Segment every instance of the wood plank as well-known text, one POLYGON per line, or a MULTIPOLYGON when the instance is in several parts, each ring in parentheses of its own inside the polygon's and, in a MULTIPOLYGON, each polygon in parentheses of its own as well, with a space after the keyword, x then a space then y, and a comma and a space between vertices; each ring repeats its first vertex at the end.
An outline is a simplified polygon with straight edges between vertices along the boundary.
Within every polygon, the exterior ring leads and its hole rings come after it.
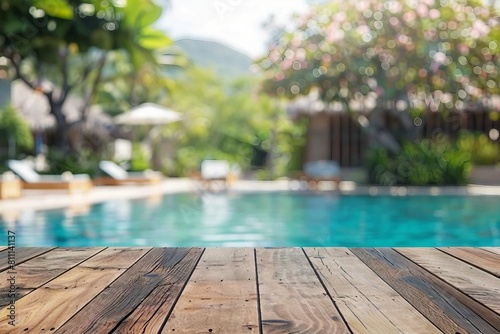
POLYGON ((305 251, 312 263, 350 328, 356 333, 364 334, 383 333, 442 333, 420 313, 395 291, 389 286, 347 248, 306 248, 305 251))
POLYGON ((249 248, 211 248, 206 249, 167 322, 161 333, 210 333, 258 333, 259 327, 254 250, 249 248))
POLYGON ((257 301, 257 285, 255 279, 255 262, 253 250, 249 248, 210 248, 205 250, 194 272, 161 333, 183 332, 196 333, 230 333, 257 332, 259 327, 257 301))
POLYGON ((469 297, 461 301, 473 311, 481 316, 496 328, 500 328, 500 280, 492 275, 457 259, 436 249, 424 249, 420 248, 416 249, 404 248, 397 251, 402 254, 420 266, 431 272, 442 280, 451 285, 469 297))
POLYGON ((476 248, 469 248, 471 247, 463 248, 452 248, 448 247, 446 248, 438 248, 442 251, 457 258, 481 269, 495 276, 500 278, 500 254, 495 254, 488 251, 476 248))
MULTIPOLYGON (((16 247, 14 251, 15 252, 15 256, 16 266, 24 262, 55 249, 55 247, 16 247)), ((6 270, 10 267, 8 263, 9 252, 12 257, 12 252, 8 251, 0 252, 0 272, 6 270)))
MULTIPOLYGON (((113 333, 159 333, 184 287, 203 253, 203 248, 192 249, 184 258, 182 262, 178 262, 165 274, 169 277, 156 289, 127 317, 113 333)), ((179 250, 172 258, 171 262, 175 262, 179 256, 183 256, 179 250)))
MULTIPOLYGON (((80 265, 66 272, 62 275, 44 285, 18 301, 16 305, 16 319, 17 325, 13 328, 5 321, 0 322, 0 333, 8 333, 12 334, 23 333, 42 333, 56 330, 126 270, 121 267, 106 267, 107 263, 103 263, 99 260, 107 261, 110 253, 114 253, 115 249, 106 249, 91 259, 97 268, 92 268, 80 265)), ((135 250, 122 250, 122 256, 127 258, 131 265, 145 254, 144 250, 133 249, 135 250)), ((5 307, 0 313, 0 319, 6 319, 9 310, 5 307)))
POLYGON ((160 328, 191 273, 202 252, 202 249, 156 248, 150 251, 60 328, 56 333, 67 333, 71 334, 82 333, 109 333, 116 327, 115 333, 158 333, 160 328), (140 309, 134 310, 140 305, 140 309))
POLYGON ((0 246, 0 251, 3 251, 7 249, 9 247, 5 246, 0 246))
POLYGON ((390 286, 401 295, 414 307, 436 326, 445 333, 493 333, 498 334, 497 330, 476 313, 469 309, 468 304, 470 298, 398 253, 394 250, 378 248, 379 249, 350 249, 358 257, 390 286))
POLYGON ((326 292, 302 250, 297 248, 283 248, 281 249, 257 249, 256 254, 258 278, 259 283, 262 329, 262 333, 350 333, 340 314, 326 292))
MULTIPOLYGON (((15 267, 16 272, 15 277, 17 292, 16 301, 49 281, 58 276, 99 252, 105 248, 61 248, 56 249, 20 264, 15 267)), ((11 274, 8 270, 0 273, 0 291, 7 291, 11 274)), ((0 308, 9 304, 10 300, 7 294, 0 294, 0 308)))
POLYGON ((151 247, 114 247, 106 249, 106 252, 99 254, 101 256, 91 258, 80 265, 81 267, 105 269, 106 268, 113 268, 126 269, 131 267, 137 260, 138 254, 142 254, 143 257, 147 252, 151 250, 151 247))
POLYGON ((500 247, 482 247, 482 249, 483 249, 496 254, 500 254, 500 247))

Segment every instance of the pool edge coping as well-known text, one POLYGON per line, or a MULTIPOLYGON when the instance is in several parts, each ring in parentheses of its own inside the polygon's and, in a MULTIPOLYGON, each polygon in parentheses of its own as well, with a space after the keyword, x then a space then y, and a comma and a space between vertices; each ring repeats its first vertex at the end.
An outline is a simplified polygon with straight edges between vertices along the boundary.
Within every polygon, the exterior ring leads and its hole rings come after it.
MULTIPOLYGON (((42 191, 26 191, 21 198, 0 200, 0 213, 24 210, 45 210, 87 206, 107 201, 111 199, 116 200, 140 199, 170 194, 200 192, 197 182, 189 179, 171 179, 166 180, 159 185, 149 186, 131 186, 95 187, 88 193, 77 193, 69 195, 62 192, 53 192, 49 193, 42 191)), ((288 180, 270 181, 252 181, 242 180, 236 182, 228 191, 232 193, 284 192, 312 194, 359 195, 382 196, 437 196, 441 195, 468 196, 500 196, 500 186, 471 185, 461 186, 383 186, 361 185, 348 181, 341 182, 338 188, 334 185, 326 183, 317 190, 308 190, 304 184, 298 184, 288 180)))

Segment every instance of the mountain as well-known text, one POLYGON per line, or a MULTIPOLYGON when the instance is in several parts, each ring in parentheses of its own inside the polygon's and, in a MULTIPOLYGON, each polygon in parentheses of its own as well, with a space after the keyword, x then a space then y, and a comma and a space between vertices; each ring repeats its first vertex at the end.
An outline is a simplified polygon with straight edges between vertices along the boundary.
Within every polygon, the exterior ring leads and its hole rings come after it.
POLYGON ((228 80, 232 80, 245 75, 253 75, 249 69, 253 62, 251 58, 242 53, 235 50, 225 45, 216 42, 190 39, 182 39, 175 42, 174 45, 185 53, 188 59, 194 63, 197 66, 204 68, 211 69, 220 76, 228 80))

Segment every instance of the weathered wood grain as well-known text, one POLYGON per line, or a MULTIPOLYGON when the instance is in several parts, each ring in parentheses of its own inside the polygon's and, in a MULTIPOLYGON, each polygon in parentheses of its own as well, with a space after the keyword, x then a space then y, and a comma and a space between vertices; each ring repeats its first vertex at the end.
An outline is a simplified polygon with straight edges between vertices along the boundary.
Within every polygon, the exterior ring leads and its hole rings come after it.
POLYGON ((101 253, 99 257, 93 257, 79 265, 82 267, 103 269, 106 268, 115 268, 126 269, 133 265, 140 257, 145 255, 152 247, 114 247, 112 248, 107 248, 105 252, 101 253))
MULTIPOLYGON (((33 247, 21 247, 19 248, 15 248, 14 253, 15 251, 15 256, 16 266, 24 262, 36 257, 40 255, 49 252, 56 247, 45 248, 33 247)), ((9 251, 8 250, 0 252, 0 272, 8 269, 10 266, 8 263, 9 251)), ((12 252, 11 255, 12 257, 12 252)))
MULTIPOLYGON (((105 248, 60 248, 38 256, 16 266, 15 271, 15 286, 19 289, 15 299, 18 300, 32 291, 58 276, 99 252, 105 248)), ((11 275, 8 270, 0 273, 0 291, 7 291, 9 282, 8 280, 11 275)), ((0 308, 9 304, 10 300, 8 294, 2 293, 0 296, 0 308)))
POLYGON ((306 248, 305 251, 350 328, 356 333, 364 334, 381 333, 420 333, 424 334, 437 333, 442 333, 420 313, 395 291, 389 286, 347 248, 306 248))
POLYGON ((295 248, 282 248, 280 249, 256 249, 256 255, 260 297, 260 303, 263 333, 350 333, 341 316, 316 275, 302 250, 295 248))
MULTIPOLYGON (((500 333, 500 277, 500 248, 485 247, 481 248, 355 249, 336 248, 282 249, 211 249, 163 248, 88 248, 82 249, 16 248, 16 285, 21 298, 16 300, 16 327, 9 326, 5 304, 0 314, 0 333, 54 333, 58 334, 105 333, 157 334, 164 333, 351 333, 435 333, 437 328, 445 333, 500 333)), ((8 270, 0 273, 0 290, 7 290, 8 270)), ((2 250, 3 261, 7 262, 7 250, 2 250)))
POLYGON ((431 272, 450 285, 462 292, 461 302, 478 315, 479 314, 493 326, 500 329, 500 279, 492 275, 440 251, 436 249, 426 249, 418 248, 414 249, 406 248, 402 248, 397 251, 402 254, 420 266, 431 272))
POLYGON ((443 281, 392 249, 350 249, 357 256, 379 276, 436 326, 445 333, 493 333, 498 334, 497 330, 476 313, 472 311, 464 304, 469 298, 443 281))
MULTIPOLYGON (((181 288, 187 280, 196 260, 201 253, 200 249, 155 248, 150 251, 105 289, 59 329, 56 333, 78 334, 83 333, 109 333, 115 328, 130 314, 134 317, 134 310, 152 296, 155 300, 157 309, 153 310, 147 319, 147 314, 141 313, 141 317, 133 320, 125 330, 116 330, 115 332, 132 333, 136 332, 147 333, 158 333, 159 325, 153 332, 147 329, 158 308, 165 307, 177 298, 181 288), (134 327, 139 326, 139 321, 143 325, 140 330, 134 331, 134 327), (187 270, 179 272, 179 266, 187 270), (161 290, 161 292, 152 294, 156 290, 161 290)), ((161 325, 165 319, 165 312, 159 324, 161 325)))
POLYGON ((457 258, 481 269, 495 276, 500 278, 500 254, 496 254, 488 251, 476 248, 454 248, 449 247, 445 248, 438 248, 442 251, 457 258))
MULTIPOLYGON (((124 272, 124 267, 107 267, 107 262, 100 262, 109 260, 109 255, 115 253, 115 249, 106 249, 92 258, 93 268, 80 265, 68 271, 29 294, 16 303, 16 317, 17 325, 13 328, 5 321, 0 322, 0 333, 8 333, 12 334, 23 333, 39 333, 55 331, 119 276, 124 272)), ((122 256, 128 259, 128 267, 144 255, 144 251, 134 250, 130 251, 122 250, 122 256)), ((6 319, 9 310, 5 307, 0 313, 0 319, 6 319)), ((120 262, 119 256, 116 261, 120 262)))
POLYGON ((257 333, 259 328, 254 250, 249 248, 213 248, 206 249, 174 309, 161 333, 225 333, 229 334, 236 333, 257 333))
POLYGON ((194 269, 203 251, 200 247, 192 249, 178 249, 169 252, 168 257, 164 258, 163 264, 155 268, 155 273, 163 277, 160 283, 139 305, 116 329, 113 333, 122 333, 127 334, 142 333, 140 334, 158 333, 164 324, 173 307, 194 269))
POLYGON ((500 247, 483 247, 480 249, 483 249, 496 254, 500 254, 500 247))

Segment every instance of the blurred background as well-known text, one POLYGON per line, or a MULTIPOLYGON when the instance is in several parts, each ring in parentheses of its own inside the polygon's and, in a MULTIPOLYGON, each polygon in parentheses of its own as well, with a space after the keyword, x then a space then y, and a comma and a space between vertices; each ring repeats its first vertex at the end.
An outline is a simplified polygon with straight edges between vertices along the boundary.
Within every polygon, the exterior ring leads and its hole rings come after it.
POLYGON ((67 171, 98 176, 100 160, 113 160, 130 171, 157 170, 170 177, 189 177, 199 172, 202 161, 212 159, 228 161, 241 178, 256 179, 299 178, 307 162, 332 161, 341 167, 342 179, 384 185, 465 184, 469 182, 500 183, 500 89, 499 85, 500 1, 444 0, 399 0, 291 1, 184 0, 161 1, 145 0, 0 0, 0 172, 7 170, 3 163, 9 159, 28 159, 39 173, 57 174, 67 171))

